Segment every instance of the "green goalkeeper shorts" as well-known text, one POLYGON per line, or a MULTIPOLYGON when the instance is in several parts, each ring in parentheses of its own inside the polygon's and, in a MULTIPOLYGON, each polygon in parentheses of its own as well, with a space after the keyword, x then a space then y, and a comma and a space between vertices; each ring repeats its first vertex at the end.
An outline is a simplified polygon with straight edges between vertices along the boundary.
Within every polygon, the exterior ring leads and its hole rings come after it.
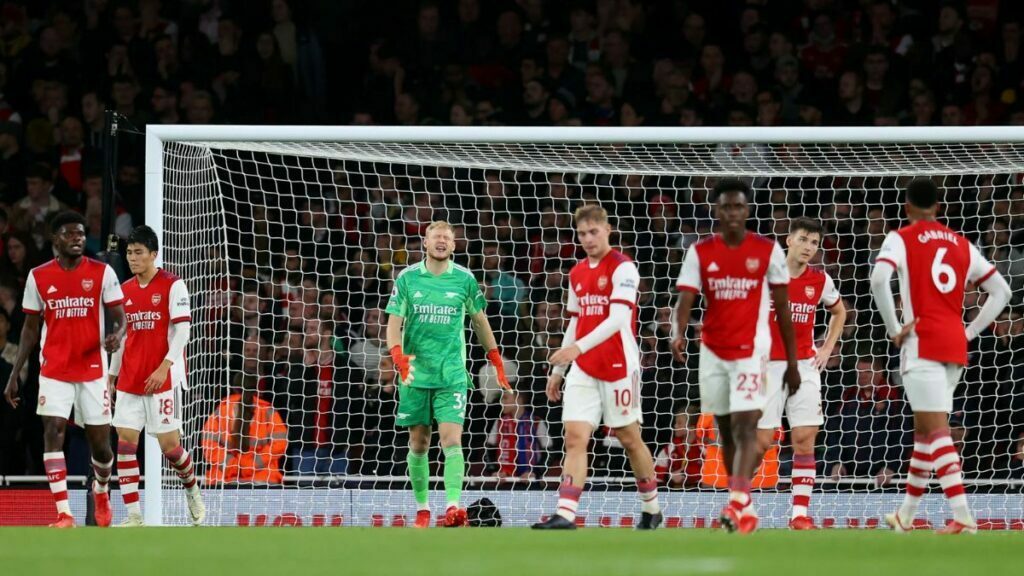
POLYGON ((466 407, 470 390, 466 388, 417 388, 403 385, 399 387, 399 401, 396 425, 404 427, 421 425, 430 426, 435 421, 439 423, 451 423, 463 425, 465 418, 466 407))

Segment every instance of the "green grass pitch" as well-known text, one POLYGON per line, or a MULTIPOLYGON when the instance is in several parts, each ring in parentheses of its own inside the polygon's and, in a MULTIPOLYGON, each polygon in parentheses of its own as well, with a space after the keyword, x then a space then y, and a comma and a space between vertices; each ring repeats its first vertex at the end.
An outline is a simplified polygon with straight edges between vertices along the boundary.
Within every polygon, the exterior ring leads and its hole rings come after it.
POLYGON ((708 530, 675 529, 643 534, 625 529, 589 528, 566 533, 539 533, 524 529, 494 529, 312 528, 169 528, 115 529, 80 528, 63 531, 41 528, 0 528, 0 573, 13 575, 62 574, 113 576, 117 575, 182 574, 306 576, 315 574, 407 576, 433 574, 448 576, 474 575, 561 576, 728 574, 814 576, 902 574, 1019 574, 1024 560, 1024 534, 989 531, 975 536, 941 537, 928 532, 898 535, 886 531, 827 530, 804 534, 769 529, 746 537, 708 530))

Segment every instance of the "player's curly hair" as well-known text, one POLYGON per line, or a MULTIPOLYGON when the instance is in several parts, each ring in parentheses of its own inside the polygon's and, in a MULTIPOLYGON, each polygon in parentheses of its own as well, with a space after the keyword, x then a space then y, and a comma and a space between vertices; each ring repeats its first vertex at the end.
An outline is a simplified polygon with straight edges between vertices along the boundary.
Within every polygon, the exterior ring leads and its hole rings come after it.
POLYGON ((745 181, 738 178, 724 178, 717 183, 713 189, 712 194, 711 202, 716 203, 722 194, 737 192, 743 193, 749 202, 752 192, 750 185, 745 181))
POLYGON ((72 210, 65 210, 55 215, 50 221, 50 229, 53 234, 58 234, 62 227, 71 224, 80 224, 84 227, 86 227, 86 218, 81 214, 72 210))
POLYGON ((922 177, 917 177, 910 182, 907 188, 907 201, 912 205, 921 209, 928 209, 933 207, 938 201, 938 190, 935 184, 930 178, 922 177))

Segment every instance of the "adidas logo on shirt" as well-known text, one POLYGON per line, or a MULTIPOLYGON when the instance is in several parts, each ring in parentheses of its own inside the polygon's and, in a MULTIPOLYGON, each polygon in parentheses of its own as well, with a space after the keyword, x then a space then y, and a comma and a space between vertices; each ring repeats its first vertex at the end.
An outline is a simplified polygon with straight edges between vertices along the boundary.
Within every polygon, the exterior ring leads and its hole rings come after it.
POLYGON ((582 291, 582 284, 577 284, 576 289, 575 287, 576 292, 578 292, 582 291))
POLYGON ((710 272, 716 272, 720 270, 716 262, 713 262, 709 265, 708 270, 710 272))
POLYGON ((131 299, 130 299, 125 302, 126 307, 127 306, 129 306, 133 305, 133 303, 131 299))
POLYGON ((58 291, 55 287, 51 285, 48 289, 47 292, 47 294, 52 294, 58 291))
POLYGON ((446 298, 452 298, 458 295, 457 294, 456 292, 445 292, 446 298))
POLYGON ((424 295, 420 292, 419 291, 415 292, 413 296, 417 298, 419 298, 423 296, 424 295))

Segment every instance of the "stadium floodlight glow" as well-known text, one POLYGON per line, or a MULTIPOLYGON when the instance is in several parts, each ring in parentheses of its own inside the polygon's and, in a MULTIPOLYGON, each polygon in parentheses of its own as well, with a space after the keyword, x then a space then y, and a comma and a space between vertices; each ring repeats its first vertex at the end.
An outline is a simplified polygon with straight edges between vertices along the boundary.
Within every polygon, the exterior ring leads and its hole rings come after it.
MULTIPOLYGON (((482 247, 498 243, 504 270, 527 285, 526 303, 509 304, 507 290, 491 285, 488 298, 507 300, 493 321, 524 397, 559 436, 559 411, 542 397, 548 341, 558 341, 557 289, 575 257, 570 209, 585 201, 601 201, 619 232, 612 241, 637 261, 643 279, 638 330, 646 368, 642 381, 645 438, 655 451, 672 442, 673 412, 687 397, 696 401, 696 371, 672 363, 664 309, 673 306, 683 247, 712 229, 707 194, 717 178, 746 177, 754 188, 751 229, 784 236, 789 217, 806 216, 823 219, 827 231, 822 257, 852 313, 836 359, 823 375, 826 423, 818 441, 819 477, 811 515, 864 526, 896 506, 909 452, 910 421, 901 414, 865 416, 875 423, 889 417, 891 433, 869 430, 855 442, 841 408, 858 384, 858 358, 885 368, 886 392, 899 396, 898 357, 889 348, 866 285, 875 251, 902 216, 900 190, 912 176, 932 175, 945 194, 944 217, 994 261, 1016 290, 1020 286, 1004 223, 1023 218, 1024 131, 1017 127, 569 128, 486 127, 148 126, 146 136, 146 220, 160 236, 162 265, 185 279, 193 298, 192 341, 187 348, 190 388, 183 393, 183 443, 196 458, 199 473, 211 469, 202 428, 246 370, 244 341, 258 336, 273 344, 262 351, 258 392, 288 429, 290 449, 322 447, 347 458, 348 474, 306 474, 283 468, 283 488, 263 490, 247 480, 236 487, 204 486, 211 524, 302 523, 387 524, 416 510, 404 476, 406 436, 393 430, 396 403, 387 381, 376 383, 350 349, 364 334, 367 308, 384 306, 392 278, 415 253, 419 227, 432 217, 448 217, 465 240, 455 258, 482 277, 482 247), (313 368, 334 354, 336 375, 319 383, 323 371, 283 368, 288 361, 313 368), (890 486, 874 486, 887 463, 898 473, 890 486), (842 461, 848 474, 832 483, 833 465, 842 461), (530 300, 555 299, 551 308, 530 300)), ((1009 479, 1012 422, 1019 422, 1024 393, 998 383, 1010 360, 990 333, 956 393, 965 423, 964 469, 977 518, 1013 522, 1024 505, 1020 483, 1009 479)), ((490 494, 510 525, 526 525, 552 509, 561 452, 546 454, 535 481, 492 482, 494 448, 486 444, 501 411, 484 362, 471 364, 480 392, 472 394, 465 436, 468 497, 490 494)), ((633 479, 612 437, 595 441, 591 483, 601 491, 585 497, 581 511, 588 525, 636 513, 633 479)), ((144 509, 147 525, 186 524, 185 500, 177 483, 160 481, 170 473, 153 438, 146 438, 144 509)), ((663 495, 667 516, 687 526, 713 516, 725 497, 707 487, 663 495)), ((763 526, 785 526, 789 501, 781 493, 759 505, 763 526)), ((939 492, 923 503, 922 516, 937 523, 947 514, 939 492)), ((716 453, 715 437, 702 427, 692 435, 707 455, 716 453)), ((777 486, 788 489, 785 449, 777 486)))

